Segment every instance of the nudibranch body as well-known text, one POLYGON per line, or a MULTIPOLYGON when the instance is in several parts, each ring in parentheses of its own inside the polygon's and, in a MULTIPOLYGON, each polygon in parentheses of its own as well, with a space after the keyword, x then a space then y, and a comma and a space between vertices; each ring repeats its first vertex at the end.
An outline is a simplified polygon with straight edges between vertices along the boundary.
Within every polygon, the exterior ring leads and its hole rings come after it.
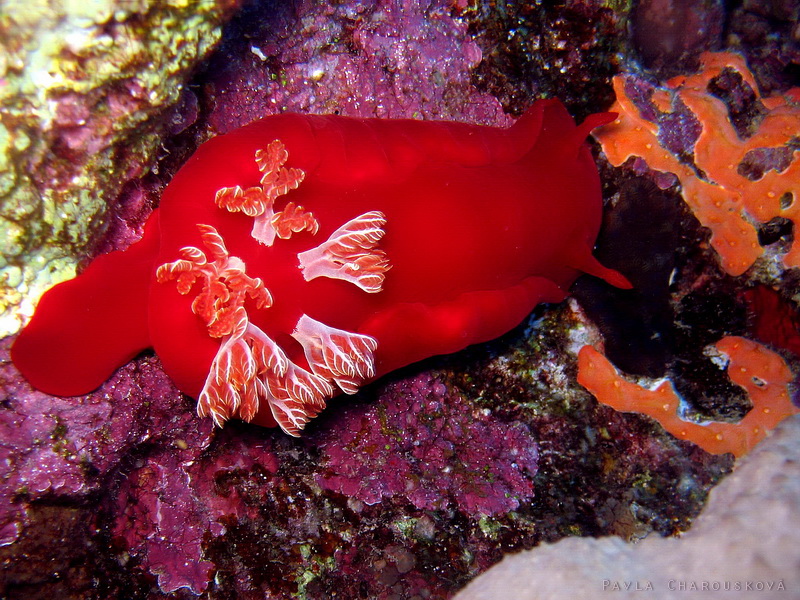
POLYGON ((600 265, 590 254, 601 220, 600 180, 584 138, 591 129, 614 118, 608 114, 591 115, 579 128, 557 100, 539 101, 508 130, 457 123, 286 114, 268 117, 205 143, 175 176, 145 228, 143 239, 125 251, 99 256, 79 277, 49 290, 11 350, 14 363, 36 388, 59 396, 89 393, 140 351, 152 347, 181 391, 198 399, 198 411, 220 423, 233 417, 280 427, 294 435, 338 393, 354 393, 361 385, 403 365, 495 338, 519 324, 537 303, 561 301, 580 271, 598 275, 619 286, 628 286, 623 276, 600 265))

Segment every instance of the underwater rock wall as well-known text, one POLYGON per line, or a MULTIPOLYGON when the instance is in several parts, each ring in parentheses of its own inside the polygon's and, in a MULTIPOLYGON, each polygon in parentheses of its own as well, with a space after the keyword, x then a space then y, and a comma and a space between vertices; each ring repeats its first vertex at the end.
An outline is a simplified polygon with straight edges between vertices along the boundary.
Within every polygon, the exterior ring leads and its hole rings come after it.
POLYGON ((170 109, 176 107, 195 68, 218 43, 224 23, 237 6, 237 2, 128 1, 106 0, 88 3, 50 0, 35 2, 4 2, 0 19, 0 336, 14 333, 31 314, 40 294, 53 285, 74 276, 77 263, 91 253, 115 214, 112 206, 125 185, 144 176, 159 157, 159 146, 171 120, 170 109))
POLYGON ((680 538, 650 538, 634 545, 627 544, 618 538, 571 538, 507 557, 456 595, 454 600, 492 600, 501 596, 524 600, 598 597, 606 592, 620 598, 646 597, 656 599, 680 597, 699 598, 754 598, 785 599, 796 598, 800 585, 800 548, 796 524, 800 521, 800 508, 796 500, 800 491, 800 417, 796 416, 779 425, 774 434, 743 460, 732 474, 711 492, 707 506, 688 532, 680 538))
MULTIPOLYGON (((764 250, 755 268, 737 278, 722 270, 705 231, 684 204, 676 178, 650 170, 642 161, 613 168, 596 146, 608 214, 596 255, 628 276, 636 288, 626 296, 586 277, 566 304, 538 308, 525 323, 500 339, 391 374, 354 397, 336 399, 299 440, 237 422, 216 431, 173 386, 152 353, 135 358, 95 392, 79 398, 54 398, 31 389, 9 361, 10 336, 0 346, 0 595, 9 597, 110 598, 448 598, 507 554, 578 535, 570 544, 593 549, 592 537, 619 535, 612 549, 628 557, 625 541, 673 535, 689 530, 711 488, 733 469, 733 455, 711 455, 691 442, 670 436, 655 420, 603 406, 577 382, 579 349, 594 344, 631 380, 668 379, 684 400, 686 417, 736 422, 749 408, 748 396, 707 348, 726 336, 741 336, 768 347, 796 377, 784 386, 796 399, 800 329, 797 269, 785 269, 780 259, 797 237, 789 220, 768 224, 760 232, 764 250)), ((71 20, 57 12, 25 13, 26 21, 0 20, 8 58, 0 58, 0 179, 3 222, 8 229, 1 300, 14 313, 8 332, 31 310, 35 288, 68 275, 76 258, 131 244, 169 179, 202 141, 264 115, 290 110, 386 117, 443 118, 506 125, 538 96, 559 95, 579 118, 613 105, 612 76, 624 70, 643 87, 657 87, 664 74, 641 71, 628 31, 630 2, 590 0, 558 4, 379 0, 324 2, 263 0, 244 4, 220 34, 219 27, 236 5, 176 1, 167 3, 92 3, 92 14, 71 20), (27 69, 49 63, 37 85, 27 69), (64 60, 77 82, 59 75, 64 60)), ((799 16, 753 0, 726 14, 731 38, 716 30, 690 37, 678 51, 688 74, 704 50, 742 51, 764 97, 788 90, 799 54, 790 34, 799 16)), ((671 116, 669 147, 690 153, 699 128, 683 112, 671 116)), ((638 11, 658 15, 664 3, 640 2, 638 11)), ((694 8, 717 16, 721 2, 702 2, 694 8)), ((762 524, 763 511, 754 499, 751 526, 762 524)), ((723 118, 740 120, 735 109, 723 118)))

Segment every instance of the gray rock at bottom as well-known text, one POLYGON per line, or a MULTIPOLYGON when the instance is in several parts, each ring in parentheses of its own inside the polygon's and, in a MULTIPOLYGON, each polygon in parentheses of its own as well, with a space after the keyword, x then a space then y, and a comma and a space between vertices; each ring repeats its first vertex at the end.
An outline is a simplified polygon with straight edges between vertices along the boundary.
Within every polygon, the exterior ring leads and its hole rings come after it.
POLYGON ((569 538, 508 557, 472 582, 455 596, 455 600, 493 600, 500 598, 519 600, 537 600, 571 598, 645 598, 649 600, 672 598, 737 599, 800 599, 800 414, 782 422, 772 435, 742 460, 733 473, 711 492, 708 504, 691 529, 680 538, 649 538, 631 545, 618 538, 569 538))

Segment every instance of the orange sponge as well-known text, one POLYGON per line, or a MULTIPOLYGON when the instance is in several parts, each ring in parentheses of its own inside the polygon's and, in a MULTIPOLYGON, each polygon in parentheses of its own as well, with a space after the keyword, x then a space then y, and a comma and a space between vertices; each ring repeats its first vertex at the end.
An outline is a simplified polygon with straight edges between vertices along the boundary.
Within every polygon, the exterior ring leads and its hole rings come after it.
POLYGON ((732 453, 737 457, 744 455, 757 444, 784 418, 800 411, 789 399, 788 383, 792 380, 792 373, 780 356, 760 344, 741 337, 727 336, 715 344, 717 351, 728 358, 727 372, 732 381, 747 391, 754 406, 739 423, 710 422, 702 424, 685 421, 679 417, 680 398, 669 381, 664 381, 653 388, 647 388, 625 379, 603 354, 591 346, 583 346, 578 357, 578 381, 602 403, 624 412, 638 412, 657 419, 666 430, 677 438, 693 442, 712 454, 732 453))
MULTIPOLYGON (((674 97, 683 102, 702 124, 702 131, 694 146, 694 163, 705 176, 701 179, 693 169, 682 163, 658 142, 658 125, 643 118, 634 104, 626 95, 623 76, 613 78, 617 101, 611 109, 619 114, 617 120, 593 133, 611 163, 617 167, 633 156, 642 157, 653 170, 675 173, 681 183, 684 199, 702 224, 711 230, 711 245, 719 254, 723 268, 732 275, 743 274, 764 251, 758 244, 756 224, 779 216, 793 221, 796 232, 800 226, 800 160, 796 159, 782 172, 770 170, 755 182, 741 174, 737 168, 751 149, 784 147, 800 133, 800 88, 794 88, 782 96, 761 98, 755 81, 740 55, 729 53, 704 53, 701 57, 701 70, 695 75, 670 79, 666 89, 656 90, 652 99, 661 112, 669 112, 674 97), (731 68, 739 73, 768 111, 753 135, 746 139, 740 139, 729 120, 726 105, 707 91, 708 83, 726 68, 731 68)), ((800 267, 800 243, 796 242, 782 260, 787 268, 800 267)))

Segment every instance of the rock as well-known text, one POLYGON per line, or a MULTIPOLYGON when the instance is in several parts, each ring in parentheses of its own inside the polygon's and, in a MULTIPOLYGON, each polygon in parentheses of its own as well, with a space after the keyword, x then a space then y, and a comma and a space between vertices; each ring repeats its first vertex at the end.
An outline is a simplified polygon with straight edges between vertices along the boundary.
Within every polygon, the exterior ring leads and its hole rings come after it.
POLYGON ((626 544, 619 538, 569 538, 510 556, 471 583, 456 596, 454 600, 488 600, 504 596, 520 600, 598 597, 603 591, 615 591, 614 598, 640 598, 644 589, 649 600, 673 598, 679 592, 680 597, 786 599, 797 598, 800 591, 800 504, 796 501, 800 494, 800 415, 784 421, 771 436, 744 459, 733 473, 711 492, 709 502, 690 530, 680 539, 651 537, 635 545, 626 544))

